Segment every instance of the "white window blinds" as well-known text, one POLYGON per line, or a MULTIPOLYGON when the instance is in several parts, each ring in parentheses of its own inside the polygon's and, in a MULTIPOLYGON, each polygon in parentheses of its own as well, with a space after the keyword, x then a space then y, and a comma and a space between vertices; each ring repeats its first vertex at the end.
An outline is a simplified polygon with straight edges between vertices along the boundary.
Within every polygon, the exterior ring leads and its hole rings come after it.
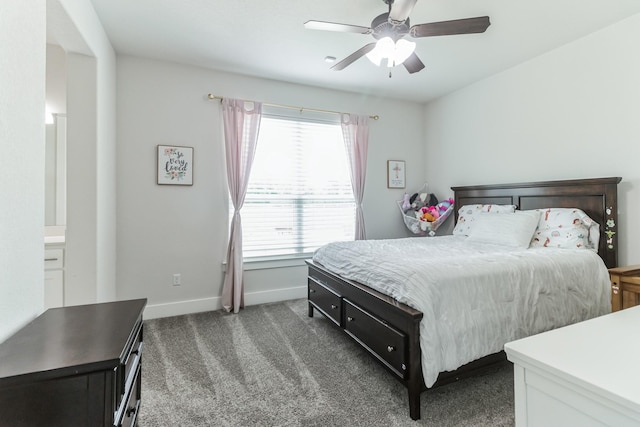
POLYGON ((347 157, 340 125, 336 117, 331 116, 330 121, 305 113, 305 118, 290 110, 283 112, 273 108, 265 108, 261 122, 256 152, 244 204, 241 211, 243 231, 243 258, 266 257, 299 256, 311 253, 323 244, 333 241, 354 240, 355 224, 355 204, 350 182, 347 157))

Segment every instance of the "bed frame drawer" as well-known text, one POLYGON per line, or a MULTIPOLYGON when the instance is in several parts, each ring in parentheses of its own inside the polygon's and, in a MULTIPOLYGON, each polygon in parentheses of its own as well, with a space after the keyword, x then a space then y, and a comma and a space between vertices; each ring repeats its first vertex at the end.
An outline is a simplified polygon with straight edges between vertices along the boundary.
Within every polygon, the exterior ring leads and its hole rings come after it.
POLYGON ((394 373, 404 380, 407 372, 406 361, 406 344, 407 340, 406 335, 364 310, 347 300, 344 300, 345 331, 368 350, 394 373))
POLYGON ((338 326, 342 326, 342 300, 341 296, 315 278, 310 277, 308 281, 308 300, 312 305, 338 326))

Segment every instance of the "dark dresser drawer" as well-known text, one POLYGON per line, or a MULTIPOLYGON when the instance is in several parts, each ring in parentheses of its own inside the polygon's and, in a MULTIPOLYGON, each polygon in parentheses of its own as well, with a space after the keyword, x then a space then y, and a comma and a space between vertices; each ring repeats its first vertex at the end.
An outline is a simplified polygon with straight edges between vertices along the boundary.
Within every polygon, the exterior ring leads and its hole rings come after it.
POLYGON ((116 420, 122 420, 118 425, 127 426, 134 425, 137 415, 137 409, 139 405, 140 387, 139 385, 143 344, 143 333, 142 318, 132 333, 132 338, 128 344, 125 355, 121 360, 117 375, 118 383, 117 389, 119 392, 116 398, 116 409, 115 414, 116 420))
POLYGON ((338 326, 342 326, 342 297, 328 287, 318 281, 318 280, 310 276, 308 283, 308 298, 310 303, 338 326))
POLYGON ((361 309, 347 300, 344 300, 345 331, 400 377, 404 379, 406 375, 406 335, 367 312, 361 309))
POLYGON ((140 369, 141 369, 138 363, 137 366, 135 379, 132 385, 131 390, 123 410, 121 422, 117 425, 120 427, 130 427, 135 426, 140 406, 140 388, 141 384, 140 369))
POLYGON ((143 338, 142 333, 143 329, 142 324, 142 319, 139 319, 132 333, 132 337, 128 343, 120 364, 117 370, 117 376, 118 386, 117 384, 118 395, 116 399, 116 409, 123 403, 121 401, 127 392, 127 385, 131 383, 131 375, 140 362, 143 345, 143 338))

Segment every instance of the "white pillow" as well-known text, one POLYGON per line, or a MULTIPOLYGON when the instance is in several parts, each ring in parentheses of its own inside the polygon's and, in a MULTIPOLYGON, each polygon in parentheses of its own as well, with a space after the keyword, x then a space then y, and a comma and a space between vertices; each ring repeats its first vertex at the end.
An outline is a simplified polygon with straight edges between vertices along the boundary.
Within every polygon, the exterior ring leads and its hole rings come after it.
POLYGON ((476 204, 474 205, 465 205, 460 208, 458 212, 458 218, 452 234, 468 236, 473 226, 476 217, 481 213, 512 213, 516 210, 516 205, 506 205, 484 204, 476 204))
POLYGON ((576 208, 546 208, 535 210, 541 213, 538 225, 531 242, 531 247, 552 247, 577 249, 584 248, 594 250, 597 252, 598 248, 600 233, 599 224, 593 220, 581 210, 576 208))
POLYGON ((515 211, 517 212, 498 215, 491 215, 486 213, 482 213, 477 216, 468 238, 469 241, 481 242, 521 248, 528 248, 539 221, 540 212, 534 211, 515 211))

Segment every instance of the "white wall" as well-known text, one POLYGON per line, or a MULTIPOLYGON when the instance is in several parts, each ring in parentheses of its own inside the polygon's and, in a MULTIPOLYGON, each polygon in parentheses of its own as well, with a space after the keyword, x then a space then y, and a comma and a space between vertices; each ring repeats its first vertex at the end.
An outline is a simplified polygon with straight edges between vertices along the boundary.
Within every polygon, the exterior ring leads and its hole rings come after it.
POLYGON ((66 53, 60 46, 52 44, 46 44, 46 106, 48 111, 55 114, 66 114, 66 84, 67 76, 66 53))
POLYGON ((115 156, 116 144, 115 129, 116 55, 90 2, 75 0, 51 0, 48 4, 51 8, 50 13, 58 17, 52 23, 61 27, 55 31, 60 38, 59 42, 67 53, 67 113, 68 123, 67 146, 67 232, 66 241, 65 304, 70 305, 114 300, 116 296, 115 276, 116 272, 115 239, 116 233, 115 156))
POLYGON ((97 261, 98 257, 97 226, 98 215, 97 210, 98 177, 97 172, 97 102, 96 57, 69 52, 67 56, 68 73, 67 104, 67 216, 64 300, 65 305, 77 305, 97 302, 97 261))
POLYGON ((44 123, 47 31, 60 35, 59 44, 68 52, 76 52, 97 58, 93 79, 78 78, 69 83, 76 86, 76 95, 83 90, 96 99, 95 105, 88 105, 83 114, 93 113, 93 118, 80 114, 75 119, 76 126, 87 118, 95 124, 93 133, 81 135, 84 143, 93 145, 96 154, 75 159, 83 165, 80 173, 69 175, 71 181, 94 180, 97 184, 93 189, 94 197, 86 201, 76 197, 77 203, 67 208, 79 218, 89 204, 98 205, 92 218, 95 231, 86 242, 79 234, 67 241, 67 261, 74 263, 74 254, 95 253, 90 266, 94 275, 74 281, 73 272, 78 270, 67 265, 67 278, 81 290, 70 292, 72 303, 91 302, 115 298, 115 160, 115 54, 90 3, 78 0, 3 0, 0 4, 0 56, 2 63, 0 70, 0 136, 5 159, 0 190, 3 203, 0 216, 0 342, 6 338, 42 311, 44 300, 44 274, 43 270, 44 248, 44 177, 45 131, 44 123), (88 287, 92 289, 88 298, 81 297, 88 287))
POLYGON ((44 124, 45 60, 45 31, 46 13, 44 0, 3 0, 0 4, 0 92, 0 143, 3 158, 2 177, 0 181, 0 197, 2 201, 0 212, 0 343, 42 311, 44 302, 43 284, 44 280, 43 264, 44 254, 43 236, 44 214, 44 178, 45 128, 44 124))
MULTIPOLYGON (((371 123, 369 156, 364 204, 367 233, 370 238, 407 236, 394 201, 402 198, 403 190, 386 189, 386 160, 391 159, 406 159, 409 187, 421 186, 423 181, 422 105, 235 75, 182 65, 119 55, 117 104, 118 142, 117 165, 117 231, 118 299, 148 297, 150 306, 144 316, 149 317, 218 308, 223 278, 223 265, 227 246, 228 213, 220 103, 206 99, 208 94, 315 108, 380 115, 380 120, 371 123), (156 185, 156 148, 158 144, 194 146, 194 185, 190 187, 156 185), (182 286, 172 287, 173 273, 182 274, 182 286)), ((299 261, 297 267, 251 270, 245 276, 246 304, 305 296, 306 270, 299 261)))
POLYGON ((445 193, 451 186, 460 185, 616 176, 624 177, 618 188, 619 205, 619 265, 640 263, 640 242, 635 238, 640 232, 640 224, 633 220, 635 211, 640 210, 640 169, 638 165, 640 150, 640 58, 637 42, 640 38, 640 14, 433 102, 428 105, 425 112, 426 174, 434 189, 445 193))
MULTIPOLYGON (((66 53, 59 45, 46 44, 46 92, 45 103, 47 112, 56 115, 66 115, 66 81, 67 77, 66 64, 66 53)), ((58 132, 56 123, 46 124, 45 180, 45 226, 64 225, 63 218, 56 218, 58 197, 64 198, 62 194, 57 194, 57 186, 63 184, 57 182, 58 166, 67 162, 57 162, 58 145, 63 144, 66 148, 66 141, 58 143, 58 132)))

